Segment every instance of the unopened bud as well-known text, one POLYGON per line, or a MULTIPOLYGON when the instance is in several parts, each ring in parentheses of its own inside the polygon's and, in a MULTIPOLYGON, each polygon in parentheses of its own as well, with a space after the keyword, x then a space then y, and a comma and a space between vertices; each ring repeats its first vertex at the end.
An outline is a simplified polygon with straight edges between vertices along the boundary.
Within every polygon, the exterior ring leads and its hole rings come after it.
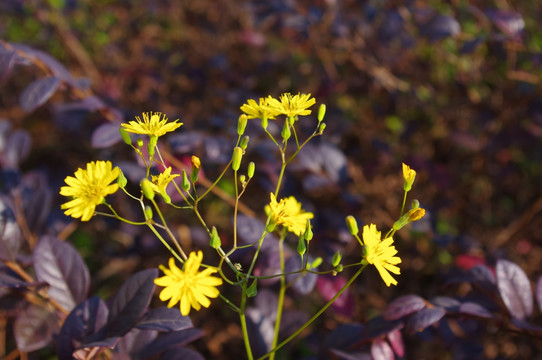
POLYGON ((403 163, 402 165, 404 182, 404 190, 408 192, 409 191, 411 190, 413 182, 414 182, 416 175, 416 171, 411 169, 409 166, 403 163))
POLYGON ((241 114, 238 120, 237 132, 239 136, 240 136, 244 134, 247 123, 247 119, 248 119, 246 114, 241 114))
POLYGON ((199 172, 201 166, 201 162, 199 158, 196 156, 192 156, 191 159, 191 169, 190 180, 193 184, 194 183, 196 182, 198 178, 199 172))
POLYGON ((246 176, 243 174, 239 176, 239 179, 242 184, 244 184, 246 180, 246 176))
POLYGON ((153 217, 153 212, 151 207, 149 206, 145 206, 145 219, 148 220, 152 219, 153 217))
POLYGON ((140 138, 138 138, 136 142, 138 147, 140 148, 143 147, 144 143, 142 139, 140 138))
POLYGON ((249 140, 250 139, 248 135, 246 136, 244 136, 241 140, 239 146, 244 150, 246 150, 247 146, 248 146, 249 140))
POLYGON ((322 124, 321 122, 318 128, 318 134, 320 134, 321 135, 324 131, 326 127, 326 123, 322 122, 322 124))
POLYGON ((323 261, 322 257, 317 257, 311 264, 311 268, 315 269, 316 268, 321 265, 323 261))
POLYGON ((311 241, 313 237, 313 234, 310 222, 310 220, 307 220, 306 225, 305 231, 303 236, 307 241, 311 241))
POLYGON ((334 268, 338 266, 340 263, 342 259, 342 253, 341 255, 340 251, 336 251, 332 259, 332 265, 334 268))
POLYGON ((122 171, 119 167, 119 175, 117 179, 117 182, 120 188, 123 189, 124 189, 127 184, 127 180, 122 171))
POLYGON ((216 249, 220 247, 221 245, 221 240, 219 236, 218 235, 217 230, 215 226, 213 226, 211 232, 210 242, 210 246, 214 249, 216 249))
POLYGON ((239 170, 243 154, 243 149, 240 147, 235 147, 233 153, 232 164, 232 168, 234 171, 238 171, 239 170))
POLYGON ((143 194, 147 199, 152 200, 154 199, 155 193, 152 187, 152 183, 147 179, 143 179, 140 183, 140 186, 143 194))
POLYGON ((420 204, 418 200, 416 199, 414 199, 411 203, 411 207, 412 209, 416 209, 419 208, 420 204))
POLYGON ((346 224, 348 229, 351 234, 355 236, 356 235, 360 232, 359 231, 356 219, 352 216, 350 215, 346 217, 346 224))
POLYGON ((290 126, 288 121, 287 120, 284 124, 281 134, 281 135, 284 140, 284 141, 288 140, 291 136, 290 126))
POLYGON ((305 240, 303 236, 300 236, 298 241, 297 250, 298 254, 302 256, 305 254, 307 247, 306 249, 306 244, 305 240))
POLYGON ((254 175, 255 171, 255 164, 254 162, 251 162, 248 164, 247 175, 250 180, 254 175))
POLYGON ((407 214, 409 222, 411 222, 419 220, 425 215, 425 209, 421 208, 417 207, 419 208, 409 210, 407 214))
POLYGON ((119 132, 121 136, 121 137, 126 144, 130 145, 132 144, 132 140, 129 134, 124 128, 125 127, 120 127, 119 132))
POLYGON ((181 172, 182 179, 181 184, 181 188, 186 192, 188 192, 190 189, 191 185, 186 172, 184 169, 181 172))
POLYGON ((326 111, 326 106, 325 104, 321 104, 318 110, 318 115, 317 120, 318 118, 318 123, 321 123, 323 121, 326 111))
POLYGON ((257 280, 254 280, 250 286, 246 289, 246 293, 247 297, 253 297, 257 295, 257 280))

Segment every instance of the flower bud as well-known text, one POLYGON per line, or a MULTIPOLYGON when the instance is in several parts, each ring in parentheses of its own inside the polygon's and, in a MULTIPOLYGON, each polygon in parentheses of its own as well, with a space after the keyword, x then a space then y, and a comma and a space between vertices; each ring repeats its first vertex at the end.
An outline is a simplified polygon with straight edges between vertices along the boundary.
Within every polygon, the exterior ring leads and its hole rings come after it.
POLYGON ((130 145, 132 144, 132 140, 128 132, 121 126, 119 130, 121 137, 126 144, 130 145))
POLYGON ((239 179, 242 184, 244 184, 246 180, 246 176, 243 174, 239 176, 239 179))
POLYGON ((250 286, 246 289, 246 293, 247 297, 253 297, 257 295, 257 280, 254 280, 250 286))
POLYGON ((119 175, 117 179, 117 182, 120 188, 123 189, 124 189, 127 184, 127 180, 122 171, 119 167, 119 175))
POLYGON ((318 110, 318 115, 317 120, 318 118, 318 123, 321 123, 323 121, 326 111, 326 106, 325 104, 321 104, 318 110))
POLYGON ((336 251, 332 259, 332 265, 334 268, 338 266, 340 263, 342 259, 342 255, 339 250, 337 251, 336 251))
POLYGON ((248 135, 246 136, 244 136, 241 140, 239 145, 243 150, 247 150, 246 149, 248 145, 249 139, 250 139, 248 135))
POLYGON ((336 268, 335 269, 336 272, 338 273, 342 272, 344 268, 342 264, 338 264, 336 268))
POLYGON ((251 162, 248 164, 247 175, 250 180, 254 175, 255 171, 255 164, 254 162, 251 162))
POLYGON ((351 234, 355 236, 356 235, 360 232, 359 231, 356 219, 352 216, 350 215, 346 217, 346 224, 348 229, 351 234))
POLYGON ((317 257, 310 265, 312 269, 314 269, 321 265, 323 261, 322 257, 317 257))
POLYGON ((411 207, 412 209, 416 209, 419 208, 420 204, 418 200, 416 199, 414 199, 411 203, 411 207))
POLYGON ((147 179, 143 179, 140 183, 140 186, 143 194, 147 199, 152 200, 154 199, 155 193, 152 187, 152 183, 147 179))
POLYGON ((148 220, 152 219, 153 217, 153 212, 151 207, 147 205, 146 207, 145 205, 145 219, 148 220))
POLYGON ((419 207, 414 209, 409 210, 407 214, 409 222, 413 222, 421 219, 425 214, 425 209, 419 207))
POLYGON ((196 182, 198 178, 199 172, 201 166, 201 162, 199 158, 196 156, 192 156, 191 159, 191 169, 190 180, 193 184, 194 183, 196 182))
POLYGON ((219 236, 218 235, 217 230, 215 226, 213 226, 211 232, 210 242, 210 246, 214 249, 216 249, 220 247, 221 245, 221 240, 219 236))
POLYGON ((307 241, 311 241, 313 237, 313 234, 310 222, 310 220, 307 220, 306 224, 306 228, 303 236, 307 241))
POLYGON ((298 254, 302 256, 301 257, 304 255, 307 249, 305 240, 303 236, 300 236, 298 241, 297 250, 298 254))
POLYGON ((137 142, 137 146, 140 148, 143 147, 144 143, 142 139, 140 138, 138 138, 136 142, 137 142))
POLYGON ((181 184, 181 188, 186 192, 188 192, 190 189, 191 185, 186 172, 184 169, 181 172, 182 179, 181 184))
POLYGON ((413 182, 414 182, 416 175, 416 171, 411 169, 409 166, 403 163, 402 166, 403 170, 404 186, 404 190, 408 192, 409 191, 411 190, 413 182))
POLYGON ((326 123, 322 122, 322 124, 321 122, 318 128, 318 134, 320 134, 321 135, 324 131, 326 127, 326 123))
POLYGON ((238 171, 239 170, 243 154, 243 149, 240 147, 235 147, 233 153, 232 164, 232 168, 234 171, 238 171))
POLYGON ((246 114, 241 114, 238 120, 237 132, 239 136, 240 136, 244 134, 247 123, 247 119, 248 119, 246 114))
POLYGON ((287 120, 284 124, 281 134, 281 135, 284 140, 284 141, 288 140, 291 136, 290 126, 288 121, 287 120))

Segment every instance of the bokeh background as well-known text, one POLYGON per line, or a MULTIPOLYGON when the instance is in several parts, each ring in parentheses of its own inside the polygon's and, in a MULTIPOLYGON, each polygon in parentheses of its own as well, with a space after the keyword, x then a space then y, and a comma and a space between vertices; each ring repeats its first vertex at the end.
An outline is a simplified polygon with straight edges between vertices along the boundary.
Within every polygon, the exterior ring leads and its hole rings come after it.
MULTIPOLYGON (((373 270, 361 278, 352 290, 352 302, 344 308, 328 312, 313 333, 323 333, 347 322, 365 323, 399 295, 418 294, 426 298, 444 294, 464 295, 469 290, 452 279, 478 263, 492 265, 498 257, 514 261, 524 269, 533 282, 541 275, 542 201, 542 108, 541 91, 542 33, 540 29, 542 6, 534 1, 289 1, 201 0, 197 1, 59 0, 9 0, 0 2, 0 40, 23 44, 50 54, 89 85, 89 91, 116 110, 114 114, 67 106, 71 94, 61 92, 37 110, 26 114, 17 102, 23 89, 40 75, 39 70, 22 68, 0 87, 0 117, 31 133, 32 149, 21 170, 41 173, 53 190, 82 163, 99 158, 124 163, 129 174, 130 150, 120 144, 105 147, 92 137, 98 127, 112 121, 127 121, 143 111, 161 111, 185 123, 180 133, 170 138, 168 145, 179 164, 187 164, 190 155, 200 155, 209 179, 227 162, 227 150, 235 139, 239 108, 247 99, 286 92, 309 93, 327 106, 326 131, 289 170, 283 193, 299 197, 307 209, 315 211, 315 254, 328 259, 340 248, 347 258, 357 259, 356 245, 347 232, 343 218, 351 213, 362 223, 375 223, 389 229, 399 214, 402 197, 401 162, 405 162, 419 172, 409 200, 418 199, 427 212, 425 219, 398 233, 396 241, 403 261, 398 287, 386 288, 373 270)), ((150 234, 103 219, 76 226, 64 218, 58 207, 62 200, 55 192, 51 214, 44 226, 70 232, 69 239, 78 247, 93 273, 93 292, 107 298, 132 272, 162 263, 167 255, 150 234)), ((240 332, 233 313, 195 314, 195 323, 209 334, 195 346, 210 359, 243 358, 240 332)), ((472 354, 489 358, 534 358, 541 350, 538 343, 482 326, 472 354)), ((243 200, 249 210, 260 212, 266 200, 258 191, 268 190, 277 166, 256 124, 250 124, 251 158, 256 161, 259 179, 243 200)), ((407 359, 471 358, 433 334, 407 337, 407 359)), ((186 244, 204 244, 192 218, 180 219, 172 213, 170 217, 186 244)), ((224 229, 231 224, 231 209, 219 200, 207 203, 204 213, 224 229)), ((323 303, 317 290, 305 300, 312 304, 323 303)), ((309 119, 301 131, 309 135, 314 125, 309 119)), ((296 345, 311 348, 311 336, 296 345)), ((220 187, 227 193, 232 187, 226 181, 220 187)), ((119 202, 123 212, 136 211, 119 202)))

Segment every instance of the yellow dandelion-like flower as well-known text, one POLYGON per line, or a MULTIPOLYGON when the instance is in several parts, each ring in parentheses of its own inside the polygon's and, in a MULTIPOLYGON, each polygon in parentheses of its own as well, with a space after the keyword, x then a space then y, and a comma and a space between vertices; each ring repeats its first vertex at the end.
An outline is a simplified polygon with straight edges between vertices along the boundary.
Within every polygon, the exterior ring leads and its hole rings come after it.
POLYGON ((154 283, 165 288, 160 292, 159 296, 160 300, 165 301, 169 299, 168 308, 172 307, 178 302, 180 302, 180 310, 182 315, 187 316, 192 308, 199 311, 202 306, 208 308, 211 302, 208 298, 215 298, 219 296, 219 291, 216 287, 222 284, 222 279, 210 275, 218 271, 214 268, 207 268, 200 272, 199 270, 203 257, 202 251, 191 252, 184 265, 183 271, 177 267, 173 258, 169 259, 169 270, 160 264, 160 269, 164 272, 165 276, 155 279, 154 283))
POLYGON ((60 194, 73 199, 61 205, 61 209, 67 209, 64 214, 77 218, 81 218, 81 221, 87 221, 93 216, 96 206, 104 202, 105 196, 115 193, 119 187, 118 183, 110 184, 118 178, 120 171, 119 167, 112 168, 111 162, 107 161, 96 161, 87 164, 86 170, 80 168, 74 173, 75 177, 69 176, 65 178, 66 186, 61 187, 60 194))
POLYGON ((169 183, 175 178, 179 176, 178 174, 171 175, 172 168, 168 167, 160 174, 151 176, 152 181, 151 186, 152 190, 159 194, 163 197, 165 201, 169 203, 171 200, 167 193, 166 189, 169 183))
POLYGON ((406 191, 410 191, 411 189, 416 176, 416 171, 412 169, 407 165, 403 163, 402 165, 404 182, 404 190, 406 191))
POLYGON ((313 218, 314 214, 310 212, 306 212, 302 209, 302 205, 292 196, 281 200, 278 203, 275 196, 272 192, 270 198, 269 210, 271 214, 271 221, 276 225, 283 225, 291 232, 299 236, 305 232, 308 220, 313 218))
POLYGON ((280 96, 280 101, 271 97, 268 98, 268 106, 275 111, 280 114, 286 115, 288 117, 293 117, 300 116, 308 115, 312 112, 308 108, 315 104, 315 99, 311 98, 311 94, 298 94, 293 96, 289 93, 285 93, 280 96))
POLYGON ((395 265, 401 263, 401 259, 396 255, 397 251, 393 243, 393 238, 391 237, 381 240, 381 232, 377 230, 376 225, 372 224, 370 225, 365 225, 363 229, 363 240, 365 247, 365 258, 368 263, 374 265, 377 269, 380 275, 388 287, 391 284, 396 285, 397 281, 390 275, 390 272, 399 275, 401 270, 395 265))
POLYGON ((240 108, 247 116, 248 119, 252 119, 256 118, 261 119, 273 119, 280 113, 268 106, 269 98, 259 98, 259 103, 252 99, 247 100, 247 103, 242 105, 240 108))
POLYGON ((127 124, 123 123, 122 126, 126 131, 138 134, 159 137, 165 134, 165 133, 173 131, 183 125, 183 123, 177 123, 178 119, 172 122, 168 122, 166 115, 159 112, 142 112, 143 121, 139 116, 135 117, 137 121, 131 121, 127 124))

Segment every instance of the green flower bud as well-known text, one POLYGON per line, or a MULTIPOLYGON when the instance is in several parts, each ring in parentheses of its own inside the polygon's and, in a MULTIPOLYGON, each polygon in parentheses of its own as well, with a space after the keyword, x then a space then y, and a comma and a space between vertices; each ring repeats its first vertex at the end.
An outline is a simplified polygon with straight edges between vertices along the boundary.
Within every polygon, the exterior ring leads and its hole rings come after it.
POLYGON ((201 163, 200 159, 196 156, 192 156, 191 159, 191 172, 190 179, 192 183, 195 183, 197 181, 199 173, 199 171, 201 167, 201 163))
POLYGON ((254 280, 250 286, 246 289, 246 295, 249 297, 253 297, 257 295, 257 280, 254 280))
POLYGON ((239 145, 243 150, 247 150, 246 149, 248 145, 249 140, 249 136, 244 136, 241 140, 239 145))
POLYGON ((414 199, 411 203, 411 207, 412 209, 416 209, 419 208, 420 204, 418 200, 416 199, 414 199))
POLYGON ((311 268, 314 269, 318 267, 322 264, 323 260, 321 257, 317 257, 316 260, 315 258, 311 264, 311 268))
POLYGON ((190 189, 191 185, 187 175, 186 171, 183 169, 181 173, 182 179, 181 184, 181 188, 186 192, 188 192, 190 189))
POLYGON ((352 216, 350 215, 346 217, 346 224, 348 229, 351 234, 355 236, 356 235, 360 232, 359 231, 356 219, 352 216))
POLYGON ((239 170, 243 154, 243 149, 240 147, 235 147, 233 153, 232 164, 232 168, 234 171, 238 171, 239 170))
POLYGON ((297 250, 298 254, 302 256, 304 255, 307 249, 305 240, 303 236, 300 236, 298 241, 297 250))
POLYGON ((336 251, 332 259, 332 266, 335 268, 339 265, 342 259, 342 255, 339 250, 337 251, 336 251))
POLYGON ((326 106, 325 104, 321 104, 318 110, 318 115, 317 120, 318 118, 318 123, 321 123, 323 121, 326 111, 326 106))
POLYGON ((307 241, 311 241, 313 237, 313 234, 310 222, 310 220, 307 220, 306 224, 306 228, 303 236, 307 241))
POLYGON ((140 138, 138 138, 136 142, 138 147, 140 148, 143 147, 144 143, 142 139, 140 138))
POLYGON ((318 134, 320 134, 321 135, 324 131, 326 127, 326 123, 322 123, 324 122, 320 123, 319 127, 318 128, 318 134))
POLYGON ((148 220, 152 219, 153 217, 153 212, 151 207, 149 206, 145 206, 145 219, 148 220))
POLYGON ((254 162, 251 162, 248 164, 247 175, 250 180, 254 175, 255 171, 255 164, 254 162))
POLYGON ((239 118, 238 121, 237 132, 240 137, 243 133, 244 134, 248 119, 246 114, 242 114, 239 118))
POLYGON ((210 246, 214 249, 216 249, 220 247, 221 245, 221 240, 219 236, 218 235, 217 230, 215 226, 213 226, 211 231, 210 246))
POLYGON ((409 223, 408 214, 409 213, 405 214, 398 220, 393 224, 393 230, 397 231, 409 223))
POLYGON ((151 184, 152 184, 148 179, 144 179, 140 182, 140 186, 143 194, 147 199, 152 200, 153 200, 155 195, 154 190, 153 191, 151 184))
POLYGON ((153 158, 155 151, 158 139, 158 137, 156 136, 150 136, 150 138, 147 148, 149 154, 149 158, 153 158))
POLYGON ((124 189, 127 184, 127 180, 122 171, 119 167, 120 172, 119 173, 119 177, 118 175, 117 182, 118 184, 121 189, 124 189))
POLYGON ((288 121, 287 120, 284 124, 281 134, 281 135, 284 140, 284 141, 288 140, 291 136, 290 126, 288 121))
POLYGON ((342 272, 344 268, 342 264, 339 264, 335 269, 337 272, 338 273, 342 272))
POLYGON ((128 132, 121 126, 119 130, 121 137, 126 144, 130 145, 132 144, 132 140, 128 132))
POLYGON ((246 180, 246 176, 245 175, 241 175, 240 174, 239 179, 242 184, 244 184, 246 180))

